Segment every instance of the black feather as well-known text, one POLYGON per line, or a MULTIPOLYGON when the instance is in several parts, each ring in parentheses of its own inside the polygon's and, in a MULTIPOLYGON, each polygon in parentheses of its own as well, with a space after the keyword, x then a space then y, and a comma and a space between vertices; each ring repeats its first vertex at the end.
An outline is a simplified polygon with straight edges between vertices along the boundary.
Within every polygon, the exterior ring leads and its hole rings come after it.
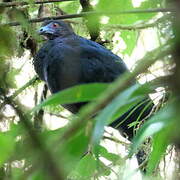
MULTIPOLYGON (((109 50, 97 43, 79 36, 74 33, 70 27, 61 21, 49 21, 44 23, 45 28, 40 30, 44 31, 47 30, 47 32, 43 32, 43 35, 47 36, 49 39, 41 48, 34 59, 34 66, 36 72, 43 81, 45 81, 49 88, 52 93, 55 93, 69 87, 79 84, 95 82, 111 82, 115 80, 118 76, 128 71, 127 67, 121 58, 114 54, 109 50), (58 23, 59 27, 53 30, 52 23, 58 23), (50 36, 49 36, 48 32, 52 32, 56 32, 50 36)), ((112 127, 120 128, 129 138, 133 138, 133 128, 128 128, 128 124, 136 120, 142 111, 149 102, 145 102, 130 115, 125 122, 118 126, 119 122, 122 122, 124 118, 126 118, 132 109, 127 112, 121 117, 111 124, 112 127)), ((65 105, 65 107, 74 113, 77 113, 84 103, 79 103, 77 104, 65 105)), ((142 120, 149 114, 152 109, 153 105, 150 105, 144 112, 141 116, 140 120, 142 120)), ((131 84, 136 83, 135 80, 131 84)))

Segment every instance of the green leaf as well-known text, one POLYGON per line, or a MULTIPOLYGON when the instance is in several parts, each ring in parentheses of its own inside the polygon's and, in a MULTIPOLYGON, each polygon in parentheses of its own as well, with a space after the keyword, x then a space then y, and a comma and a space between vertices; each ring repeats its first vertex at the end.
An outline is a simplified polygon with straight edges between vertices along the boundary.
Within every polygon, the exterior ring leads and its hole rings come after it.
POLYGON ((12 136, 8 133, 0 133, 0 165, 1 165, 9 158, 10 158, 12 153, 14 149, 15 141, 14 142, 14 137, 12 136))
MULTIPOLYGON (((139 96, 138 98, 132 98, 131 100, 127 100, 126 104, 124 104, 124 105, 119 107, 119 108, 116 112, 115 114, 114 112, 114 114, 109 122, 110 124, 112 122, 122 115, 135 105, 140 101, 140 100, 139 96)), ((123 122, 120 122, 122 123, 126 120, 125 118, 123 122)), ((120 124, 119 122, 118 127, 120 124)))
POLYGON ((85 178, 85 177, 89 179, 90 179, 90 178, 94 173, 95 175, 96 168, 97 170, 96 163, 96 159, 92 156, 94 155, 88 154, 84 156, 79 162, 76 168, 75 172, 82 178, 82 177, 85 178))
POLYGON ((84 129, 84 127, 79 133, 71 138, 64 146, 65 147, 64 150, 65 151, 72 157, 73 156, 77 159, 78 157, 78 159, 85 153, 88 143, 89 138, 84 129))
MULTIPOLYGON (((140 7, 136 8, 139 9, 147 9, 156 8, 160 8, 161 6, 162 0, 152 0, 154 1, 150 0, 145 0, 147 1, 142 2, 140 7)), ((137 15, 138 19, 142 21, 146 21, 152 18, 156 15, 158 14, 156 13, 140 13, 138 14, 137 15)))
POLYGON ((98 162, 99 167, 97 168, 99 168, 98 171, 99 169, 98 174, 100 176, 109 176, 111 173, 111 168, 110 170, 109 166, 107 166, 101 161, 98 162))
POLYGON ((172 138, 172 133, 173 125, 168 125, 168 126, 164 128, 154 136, 153 141, 152 147, 152 151, 150 155, 147 167, 147 174, 149 174, 153 173, 153 172, 157 166, 160 160, 163 156, 166 151, 167 146, 170 144, 171 136, 172 138))
POLYGON ((59 128, 55 130, 45 130, 42 132, 42 136, 44 140, 44 141, 48 143, 47 146, 53 146, 53 144, 55 144, 58 140, 60 136, 64 133, 65 129, 66 128, 59 128))
MULTIPOLYGON (((98 145, 103 134, 104 130, 104 126, 109 124, 129 110, 130 107, 132 107, 138 103, 148 95, 156 86, 152 83, 154 82, 150 82, 142 85, 138 84, 136 84, 129 88, 118 95, 110 104, 106 106, 96 118, 96 123, 93 131, 92 140, 92 144, 94 145, 94 149, 96 156, 98 153, 99 149, 98 145)), ((126 120, 125 118, 123 122, 126 120)), ((141 105, 141 104, 142 103, 138 104, 141 105)), ((136 110, 136 108, 133 109, 136 110)), ((149 106, 145 107, 146 108, 149 106)), ((137 121, 138 123, 138 118, 137 121)))
MULTIPOLYGON (((64 141, 63 144, 60 142, 56 141, 56 143, 52 143, 56 146, 55 150, 56 148, 58 151, 56 155, 57 157, 61 157, 56 161, 59 162, 61 166, 62 162, 64 166, 63 168, 67 170, 65 171, 71 172, 75 168, 77 164, 85 153, 86 153, 88 149, 89 137, 86 132, 85 127, 81 127, 83 128, 75 135, 71 137, 68 141, 64 141)), ((48 146, 51 147, 53 146, 48 146)))
POLYGON ((97 169, 97 161, 93 155, 94 154, 88 153, 90 154, 85 155, 78 163, 74 171, 71 173, 70 178, 75 179, 92 179, 96 173, 96 176, 100 177, 101 176, 106 176, 110 175, 111 172, 108 166, 106 166, 103 162, 99 161, 98 164, 99 165, 97 169))
POLYGON ((71 1, 73 2, 68 1, 70 2, 63 2, 59 3, 59 7, 65 12, 69 14, 72 13, 77 13, 81 6, 80 5, 77 1, 71 1))
POLYGON ((153 81, 148 82, 144 84, 142 84, 138 87, 140 88, 138 88, 133 92, 131 96, 132 98, 143 95, 147 95, 154 92, 154 89, 159 87, 160 86, 162 85, 158 83, 156 83, 156 82, 152 80, 153 81))
POLYGON ((94 150, 96 155, 98 154, 99 148, 99 143, 104 131, 104 126, 108 124, 113 116, 117 111, 120 107, 128 103, 128 100, 129 98, 132 94, 139 86, 138 84, 135 85, 129 88, 121 93, 108 105, 99 113, 95 119, 96 119, 96 123, 93 132, 92 139, 92 143, 94 146, 94 150))
POLYGON ((173 122, 169 120, 174 118, 174 110, 172 105, 167 105, 156 114, 149 119, 140 129, 137 133, 137 134, 134 139, 129 154, 129 156, 132 156, 137 150, 140 146, 146 139, 147 138, 151 136, 156 134, 168 126, 173 122))
POLYGON ((13 177, 10 177, 14 180, 19 180, 20 178, 21 176, 22 178, 23 173, 22 169, 15 167, 16 168, 12 168, 11 171, 11 176, 13 177))
MULTIPOLYGON (((140 103, 139 104, 141 98, 142 100, 143 96, 145 97, 149 96, 147 95, 153 92, 155 88, 159 87, 159 84, 154 84, 154 81, 150 81, 150 82, 140 85, 139 86, 136 90, 134 90, 129 98, 129 100, 127 100, 126 104, 125 104, 118 109, 116 113, 115 113, 111 119, 110 123, 117 119, 119 117, 126 112, 135 105, 139 103, 131 112, 129 115, 131 115, 131 113, 137 109, 140 105, 146 101, 146 102, 150 101, 150 99, 146 99, 140 103)), ((151 102, 144 108, 149 108, 147 107, 153 103, 151 102)), ((118 126, 126 120, 125 118, 124 121, 118 124, 118 126)), ((132 122, 137 124, 138 118, 137 121, 132 122)), ((131 125, 132 127, 132 124, 131 125)))
POLYGON ((6 81, 8 85, 8 87, 15 88, 17 88, 16 81, 15 77, 20 73, 21 69, 11 68, 9 72, 8 72, 6 77, 6 81))
POLYGON ((67 104, 81 102, 87 102, 93 100, 108 87, 108 84, 104 83, 94 83, 90 84, 87 84, 79 85, 66 89, 51 96, 46 100, 37 106, 31 111, 34 112, 40 109, 45 106, 50 105, 54 105, 52 106, 63 104, 67 104))
POLYGON ((16 32, 12 31, 12 29, 7 26, 0 26, 0 56, 6 56, 10 57, 14 55, 14 51, 16 46, 16 40, 15 33, 16 32))
MULTIPOLYGON (((113 0, 110 4, 108 0, 99 0, 98 4, 96 6, 96 10, 98 11, 109 12, 128 11, 132 10, 141 9, 145 10, 146 9, 155 8, 159 7, 161 2, 160 0, 156 0, 152 1, 150 0, 146 0, 146 1, 141 3, 140 6, 135 8, 132 3, 132 0, 113 0)), ((108 16, 110 18, 109 21, 110 24, 118 24, 127 25, 134 24, 140 21, 146 21, 150 19, 156 15, 158 13, 135 13, 129 14, 129 13, 127 14, 123 14, 105 15, 108 16)))
MULTIPOLYGON (((100 0, 98 4, 96 6, 96 10, 98 11, 109 12, 129 10, 133 9, 133 6, 131 0, 114 0, 110 3, 109 4, 109 0, 100 0)), ((131 24, 137 21, 137 17, 136 14, 117 14, 115 15, 106 15, 110 18, 109 23, 112 24, 131 24)))
POLYGON ((126 54, 131 55, 132 52, 136 45, 137 40, 138 36, 138 35, 137 31, 122 31, 120 35, 123 39, 126 44, 126 48, 123 52, 123 54, 126 54))
POLYGON ((121 158, 120 157, 120 156, 116 154, 108 152, 106 148, 102 146, 99 146, 99 155, 107 159, 108 160, 113 162, 114 163, 121 158))
POLYGON ((31 173, 30 172, 29 178, 26 179, 29 180, 46 180, 50 179, 49 175, 48 177, 47 174, 42 170, 37 169, 37 170, 31 173))

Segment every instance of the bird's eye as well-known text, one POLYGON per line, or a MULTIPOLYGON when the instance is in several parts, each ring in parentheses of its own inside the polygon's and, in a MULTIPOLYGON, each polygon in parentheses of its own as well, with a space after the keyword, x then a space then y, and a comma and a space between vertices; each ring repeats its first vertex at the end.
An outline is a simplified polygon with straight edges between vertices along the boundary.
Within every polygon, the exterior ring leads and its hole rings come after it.
POLYGON ((55 28, 59 26, 57 23, 53 23, 53 25, 51 25, 55 28))

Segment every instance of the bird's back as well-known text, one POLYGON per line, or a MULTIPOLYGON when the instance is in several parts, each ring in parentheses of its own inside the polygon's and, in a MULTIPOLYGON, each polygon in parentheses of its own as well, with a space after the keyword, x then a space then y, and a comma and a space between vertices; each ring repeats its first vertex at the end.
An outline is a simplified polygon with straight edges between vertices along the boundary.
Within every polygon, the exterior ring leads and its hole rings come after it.
POLYGON ((41 79, 45 81, 48 85, 50 89, 53 93, 68 87, 75 85, 84 83, 97 82, 111 82, 115 80, 119 75, 124 73, 124 72, 128 71, 126 66, 120 57, 114 54, 110 51, 102 46, 94 42, 81 37, 76 35, 72 35, 64 38, 55 38, 57 39, 47 41, 39 51, 36 56, 34 62, 35 70, 41 79))

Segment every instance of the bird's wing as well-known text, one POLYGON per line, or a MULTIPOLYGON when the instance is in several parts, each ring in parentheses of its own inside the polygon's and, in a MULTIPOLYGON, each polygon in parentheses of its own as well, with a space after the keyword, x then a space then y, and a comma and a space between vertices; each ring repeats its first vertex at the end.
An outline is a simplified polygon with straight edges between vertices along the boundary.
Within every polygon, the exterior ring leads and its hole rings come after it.
POLYGON ((46 58, 50 48, 51 48, 51 43, 45 43, 40 49, 37 53, 33 60, 33 62, 34 68, 36 72, 41 80, 45 81, 44 74, 43 69, 44 71, 44 65, 46 64, 45 60, 49 60, 46 58))
POLYGON ((74 62, 76 53, 75 52, 72 48, 63 44, 58 44, 56 45, 50 49, 46 55, 45 59, 44 63, 45 62, 43 70, 44 78, 51 92, 54 93, 73 85, 77 84, 78 79, 77 79, 79 72, 78 67, 75 67, 79 64, 76 62, 74 62))
POLYGON ((44 78, 48 85, 52 93, 54 93, 58 91, 74 85, 85 83, 96 82, 111 82, 117 78, 121 74, 127 71, 127 69, 125 65, 121 59, 108 50, 94 42, 85 39, 81 39, 77 41, 72 43, 58 43, 51 47, 47 53, 46 51, 46 56, 44 60, 45 64, 44 63, 43 70, 44 78))
POLYGON ((84 44, 82 43, 80 47, 82 51, 81 52, 81 59, 82 73, 81 80, 87 82, 111 82, 115 80, 118 76, 129 70, 128 69, 122 59, 114 54, 110 51, 106 49, 102 46, 94 42, 84 39, 84 44))

